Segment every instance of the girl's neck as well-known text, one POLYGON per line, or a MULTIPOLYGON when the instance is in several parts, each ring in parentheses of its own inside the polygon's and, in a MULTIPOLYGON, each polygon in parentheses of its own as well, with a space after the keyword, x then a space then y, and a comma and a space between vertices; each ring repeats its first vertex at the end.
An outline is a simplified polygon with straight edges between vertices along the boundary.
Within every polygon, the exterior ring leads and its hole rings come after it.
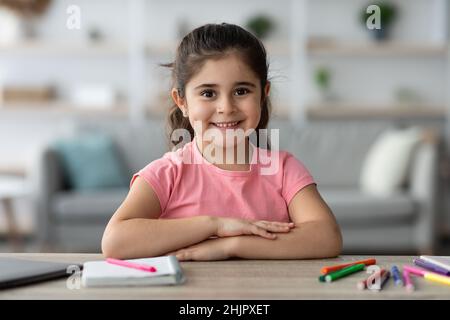
POLYGON ((206 148, 211 142, 206 142, 200 143, 199 138, 197 137, 194 139, 198 149, 202 155, 203 158, 217 167, 224 170, 235 171, 250 171, 250 164, 254 150, 247 138, 245 139, 244 146, 245 153, 244 164, 242 160, 238 161, 238 152, 244 148, 240 145, 235 145, 233 152, 233 157, 232 161, 226 157, 227 153, 233 151, 223 147, 222 154, 223 157, 217 156, 214 151, 215 147, 212 152, 203 152, 206 148))

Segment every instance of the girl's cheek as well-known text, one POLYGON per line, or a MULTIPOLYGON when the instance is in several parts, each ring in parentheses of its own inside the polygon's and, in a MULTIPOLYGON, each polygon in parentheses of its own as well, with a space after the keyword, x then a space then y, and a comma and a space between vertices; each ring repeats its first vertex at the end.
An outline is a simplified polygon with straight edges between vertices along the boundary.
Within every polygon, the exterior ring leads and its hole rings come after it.
POLYGON ((257 102, 259 101, 252 101, 248 103, 241 109, 244 110, 245 108, 245 112, 251 122, 252 121, 259 122, 259 119, 261 115, 261 105, 257 102))
POLYGON ((195 112, 195 116, 196 120, 205 121, 209 121, 213 113, 212 108, 208 106, 204 105, 200 105, 196 108, 195 112))
POLYGON ((193 110, 194 108, 190 109, 190 118, 191 125, 194 129, 196 132, 203 131, 203 132, 208 129, 209 123, 212 116, 212 114, 209 109, 205 107, 207 106, 196 105, 195 110, 193 110))

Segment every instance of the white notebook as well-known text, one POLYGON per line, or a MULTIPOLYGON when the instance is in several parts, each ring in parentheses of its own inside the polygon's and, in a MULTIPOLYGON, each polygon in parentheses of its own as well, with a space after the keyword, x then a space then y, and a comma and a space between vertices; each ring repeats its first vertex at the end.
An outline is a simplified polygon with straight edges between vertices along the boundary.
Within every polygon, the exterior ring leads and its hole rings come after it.
POLYGON ((449 271, 450 271, 450 256, 429 256, 423 255, 419 257, 426 261, 441 267, 449 271))
POLYGON ((86 287, 122 286, 136 286, 159 285, 171 285, 183 283, 185 279, 179 263, 175 256, 163 256, 154 258, 132 259, 126 261, 153 266, 158 270, 155 272, 148 272, 109 263, 105 261, 91 261, 83 263, 82 281, 82 285, 86 287))

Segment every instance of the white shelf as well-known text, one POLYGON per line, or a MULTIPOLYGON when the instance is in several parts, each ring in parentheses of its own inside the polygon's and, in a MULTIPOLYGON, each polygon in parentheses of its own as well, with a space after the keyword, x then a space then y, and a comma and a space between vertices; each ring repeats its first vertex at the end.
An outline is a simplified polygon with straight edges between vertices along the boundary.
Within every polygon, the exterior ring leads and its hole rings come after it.
POLYGON ((288 56, 291 52, 291 45, 288 40, 282 40, 278 41, 274 40, 268 40, 270 41, 265 41, 263 42, 269 56, 271 55, 288 56))
POLYGON ((310 105, 306 108, 306 114, 309 119, 335 119, 368 118, 384 118, 399 119, 404 118, 425 119, 434 118, 444 119, 447 111, 445 106, 419 105, 373 105, 349 103, 348 104, 341 103, 337 104, 332 104, 310 105))
POLYGON ((381 43, 377 43, 371 42, 367 43, 341 42, 337 41, 323 42, 310 41, 307 47, 308 51, 311 55, 332 56, 417 56, 446 57, 448 50, 448 44, 433 44, 411 43, 392 41, 381 43))
POLYGON ((61 101, 51 101, 49 102, 22 102, 6 103, 0 104, 0 114, 27 113, 32 113, 37 112, 40 114, 45 114, 78 115, 86 115, 90 116, 95 115, 118 116, 126 116, 128 113, 128 106, 121 104, 114 105, 109 108, 91 107, 83 106, 83 107, 74 105, 69 102, 61 101))
MULTIPOLYGON (((147 56, 158 55, 170 55, 174 56, 176 52, 177 47, 179 43, 178 41, 170 41, 168 42, 160 43, 157 45, 150 44, 148 43, 145 47, 145 53, 147 56)), ((288 40, 268 40, 263 42, 265 47, 268 55, 290 55, 290 44, 288 40)))
POLYGON ((159 43, 158 45, 151 44, 149 43, 145 45, 145 53, 147 57, 154 55, 174 55, 177 47, 177 42, 173 41, 173 42, 168 41, 170 42, 159 43))
POLYGON ((72 43, 65 43, 53 41, 28 41, 15 44, 0 46, 0 55, 20 56, 24 56, 28 57, 33 56, 64 56, 62 57, 71 56, 126 56, 128 53, 128 48, 126 43, 109 43, 105 42, 93 43, 86 42, 72 43))
POLYGON ((13 176, 24 177, 27 175, 27 169, 25 165, 13 164, 15 165, 9 164, 0 164, 0 177, 3 175, 9 176, 13 176))
MULTIPOLYGON (((336 57, 359 57, 375 59, 379 57, 425 57, 441 59, 447 59, 449 43, 435 44, 431 43, 427 44, 416 42, 389 41, 379 43, 372 41, 366 41, 354 42, 339 40, 332 36, 328 37, 326 32, 315 32, 324 35, 319 37, 308 36, 307 20, 311 17, 307 0, 293 0, 285 3, 289 8, 289 14, 286 18, 286 24, 290 29, 288 33, 281 37, 264 40, 269 58, 280 57, 290 59, 289 69, 283 69, 282 73, 287 77, 293 93, 293 98, 288 98, 287 105, 290 113, 298 110, 302 113, 308 114, 306 103, 298 93, 308 87, 308 67, 312 64, 315 57, 331 58, 336 57)), ((129 28, 129 39, 122 36, 114 40, 110 37, 106 40, 95 43, 81 40, 74 43, 68 38, 56 39, 42 41, 26 41, 12 45, 0 46, 0 58, 7 57, 19 58, 44 57, 55 57, 63 59, 90 57, 116 57, 122 59, 128 59, 128 73, 123 76, 129 77, 129 90, 128 94, 130 107, 126 111, 114 112, 115 114, 126 113, 132 110, 133 115, 138 118, 147 112, 145 103, 156 103, 146 101, 147 88, 145 86, 148 75, 151 70, 146 69, 147 59, 157 56, 161 62, 160 55, 172 59, 179 41, 174 39, 165 42, 153 41, 146 35, 146 23, 153 16, 162 13, 157 11, 157 7, 149 6, 144 0, 130 2, 130 17, 129 22, 125 27, 129 28)), ((43 108, 34 106, 16 106, 0 109, 0 112, 28 111, 64 112, 72 114, 93 114, 111 111, 93 110, 92 111, 74 107, 68 103, 52 103, 60 106, 43 108)), ((356 105, 342 108, 349 112, 358 112, 360 106, 356 105)), ((362 106, 362 113, 372 106, 362 106)), ((332 29, 328 34, 337 34, 332 29)), ((373 106, 377 111, 380 106, 373 106)), ((390 109, 382 106, 381 109, 390 109)), ((435 14, 430 17, 437 18, 435 14)))

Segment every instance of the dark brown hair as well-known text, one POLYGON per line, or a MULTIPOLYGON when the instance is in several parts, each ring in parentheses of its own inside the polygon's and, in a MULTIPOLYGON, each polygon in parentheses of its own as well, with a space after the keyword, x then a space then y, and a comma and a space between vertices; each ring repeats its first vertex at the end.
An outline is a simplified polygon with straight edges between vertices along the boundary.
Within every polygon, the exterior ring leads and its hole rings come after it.
MULTIPOLYGON (((172 69, 172 75, 173 87, 176 88, 180 97, 184 97, 186 84, 201 68, 208 59, 217 59, 222 57, 232 51, 236 51, 242 58, 252 71, 256 74, 260 81, 261 89, 261 118, 255 130, 257 140, 256 145, 260 145, 259 136, 259 129, 266 129, 268 124, 271 110, 271 104, 269 98, 265 96, 264 89, 268 81, 268 72, 269 66, 267 59, 266 51, 261 41, 252 34, 241 27, 233 24, 221 23, 223 24, 207 24, 197 28, 192 31, 183 38, 177 49, 174 62, 161 65, 172 69)), ((181 111, 175 103, 169 109, 167 122, 168 126, 168 135, 170 147, 178 145, 178 141, 171 141, 172 133, 177 129, 186 129, 190 133, 191 142, 194 137, 194 131, 190 123, 188 118, 184 117, 181 111)), ((267 136, 267 148, 270 149, 270 144, 267 136)))

